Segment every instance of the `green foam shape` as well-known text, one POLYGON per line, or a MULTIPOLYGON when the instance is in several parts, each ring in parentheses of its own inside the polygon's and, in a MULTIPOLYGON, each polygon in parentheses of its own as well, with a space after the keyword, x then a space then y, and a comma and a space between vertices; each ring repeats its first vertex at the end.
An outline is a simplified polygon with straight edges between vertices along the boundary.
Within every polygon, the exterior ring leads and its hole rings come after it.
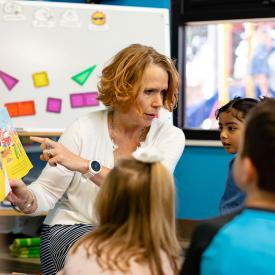
POLYGON ((80 85, 83 86, 93 71, 96 67, 96 65, 93 65, 93 66, 73 76, 72 79, 73 80, 80 85))

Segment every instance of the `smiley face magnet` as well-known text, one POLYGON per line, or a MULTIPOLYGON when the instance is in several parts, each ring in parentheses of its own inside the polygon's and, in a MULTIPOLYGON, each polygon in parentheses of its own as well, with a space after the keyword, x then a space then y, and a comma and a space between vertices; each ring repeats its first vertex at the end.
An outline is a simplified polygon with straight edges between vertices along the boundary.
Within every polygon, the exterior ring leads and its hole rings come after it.
POLYGON ((106 22, 106 15, 101 11, 98 11, 94 12, 91 16, 91 22, 96 25, 100 26, 105 24, 106 22))
POLYGON ((94 30, 104 30, 108 29, 107 22, 107 18, 106 14, 102 11, 96 10, 98 11, 93 12, 90 16, 90 22, 89 29, 94 30))

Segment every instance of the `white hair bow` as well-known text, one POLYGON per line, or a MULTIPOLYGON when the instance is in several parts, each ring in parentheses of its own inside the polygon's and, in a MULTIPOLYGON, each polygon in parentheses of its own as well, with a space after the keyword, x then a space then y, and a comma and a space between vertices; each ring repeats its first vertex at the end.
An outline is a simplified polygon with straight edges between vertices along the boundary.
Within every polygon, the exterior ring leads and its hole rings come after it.
POLYGON ((163 156, 162 156, 161 152, 154 147, 150 146, 142 146, 144 147, 140 147, 132 154, 135 159, 140 161, 148 163, 159 162, 163 160, 163 156))

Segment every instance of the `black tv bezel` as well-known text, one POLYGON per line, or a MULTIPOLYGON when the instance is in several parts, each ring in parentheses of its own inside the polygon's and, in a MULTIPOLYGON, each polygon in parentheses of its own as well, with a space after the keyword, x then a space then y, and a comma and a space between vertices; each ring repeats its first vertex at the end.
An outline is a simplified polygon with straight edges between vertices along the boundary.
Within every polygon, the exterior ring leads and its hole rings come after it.
MULTIPOLYGON (((185 55, 184 51, 184 47, 181 47, 181 51, 179 51, 180 47, 179 43, 185 41, 185 27, 188 22, 219 21, 248 19, 275 18, 275 2, 273 3, 269 0, 262 0, 258 1, 254 0, 244 0, 239 2, 228 0, 225 1, 219 0, 221 2, 209 0, 198 1, 190 0, 171 0, 170 4, 171 48, 171 57, 177 61, 185 55)), ((219 140, 219 130, 201 130, 185 128, 184 126, 185 114, 184 110, 185 106, 185 95, 184 91, 185 85, 185 66, 183 61, 181 67, 179 67, 179 62, 175 62, 182 77, 178 105, 173 114, 174 123, 183 130, 187 139, 192 140, 219 140)))

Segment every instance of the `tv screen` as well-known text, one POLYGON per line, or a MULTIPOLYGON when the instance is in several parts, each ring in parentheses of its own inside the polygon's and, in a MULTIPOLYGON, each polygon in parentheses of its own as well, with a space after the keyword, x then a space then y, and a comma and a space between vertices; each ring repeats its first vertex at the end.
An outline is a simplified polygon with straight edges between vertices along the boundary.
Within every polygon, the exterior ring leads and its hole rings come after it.
POLYGON ((181 108, 183 111, 180 115, 184 117, 177 119, 183 121, 183 128, 197 130, 218 130, 218 123, 215 117, 215 110, 236 96, 258 98, 264 96, 275 97, 275 19, 250 19, 248 20, 238 20, 211 22, 191 22, 180 26, 179 45, 179 66, 183 79, 183 90, 184 96, 181 108))
POLYGON ((218 6, 220 5, 221 6, 225 4, 233 4, 248 3, 252 4, 260 1, 254 0, 222 0, 224 1, 218 0, 184 0, 183 3, 190 6, 209 6, 213 5, 218 6))

